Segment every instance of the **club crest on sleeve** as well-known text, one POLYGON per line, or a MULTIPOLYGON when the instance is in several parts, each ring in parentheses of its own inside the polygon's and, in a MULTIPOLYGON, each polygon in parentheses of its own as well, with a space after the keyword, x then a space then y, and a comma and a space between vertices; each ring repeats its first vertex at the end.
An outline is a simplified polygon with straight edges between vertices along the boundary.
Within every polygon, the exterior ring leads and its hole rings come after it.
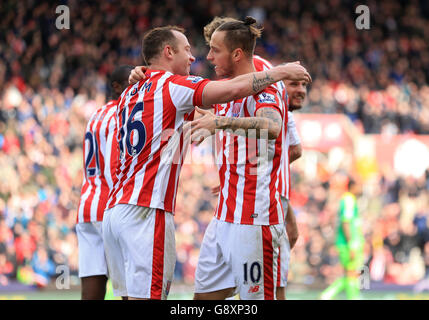
POLYGON ((259 93, 258 99, 259 97, 258 102, 261 103, 267 103, 269 104, 276 103, 275 95, 264 92, 260 94, 259 93))
POLYGON ((190 83, 195 83, 193 84, 200 82, 202 79, 203 81, 203 78, 198 76, 190 76, 185 79, 192 82, 190 83))

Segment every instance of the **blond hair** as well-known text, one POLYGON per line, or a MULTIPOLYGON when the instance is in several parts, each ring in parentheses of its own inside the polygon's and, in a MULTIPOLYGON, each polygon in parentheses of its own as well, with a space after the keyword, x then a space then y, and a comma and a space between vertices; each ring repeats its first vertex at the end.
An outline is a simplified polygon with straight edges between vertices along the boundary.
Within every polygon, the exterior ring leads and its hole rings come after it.
POLYGON ((211 22, 204 27, 204 37, 207 44, 209 44, 212 35, 217 28, 224 23, 229 22, 239 22, 239 20, 229 17, 220 17, 216 16, 211 22))

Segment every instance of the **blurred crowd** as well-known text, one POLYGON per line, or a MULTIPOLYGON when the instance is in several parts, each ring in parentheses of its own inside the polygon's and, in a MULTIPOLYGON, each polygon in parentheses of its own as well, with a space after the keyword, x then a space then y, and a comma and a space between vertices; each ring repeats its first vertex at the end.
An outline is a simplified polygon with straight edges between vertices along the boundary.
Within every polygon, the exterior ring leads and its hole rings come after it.
MULTIPOLYGON (((215 15, 241 18, 252 14, 264 27, 264 33, 256 48, 257 53, 275 63, 300 60, 311 73, 313 80, 304 112, 319 113, 344 113, 365 133, 406 133, 429 134, 429 34, 425 29, 429 21, 429 3, 425 1, 368 2, 371 14, 370 30, 356 30, 355 25, 355 3, 346 0, 314 1, 191 1, 181 0, 147 1, 28 1, 20 2, 5 0, 0 6, 0 151, 0 285, 6 285, 11 279, 44 287, 56 273, 56 266, 68 265, 72 276, 77 277, 77 241, 74 227, 83 173, 82 144, 86 123, 91 113, 107 101, 110 91, 106 83, 109 73, 119 64, 142 64, 140 53, 142 35, 148 28, 169 24, 177 24, 186 27, 196 61, 192 67, 192 73, 214 78, 213 68, 204 60, 208 51, 201 30, 215 15), (57 30, 55 7, 65 3, 70 9, 70 29, 57 30)), ((428 175, 416 180, 401 177, 392 172, 383 172, 364 185, 364 196, 360 198, 363 213, 366 242, 366 261, 372 280, 399 283, 414 283, 429 275, 428 217, 429 213, 428 175)), ((308 176, 299 159, 293 168, 292 199, 296 212, 301 236, 293 252, 290 279, 298 283, 329 282, 340 270, 333 244, 338 193, 332 183, 337 171, 316 178, 308 176)), ((203 234, 216 206, 216 198, 209 192, 219 179, 208 154, 203 148, 193 151, 204 161, 184 167, 181 175, 176 214, 177 240, 177 263, 175 278, 192 284, 203 234)))
MULTIPOLYGON (((338 221, 339 200, 345 189, 345 181, 350 174, 359 180, 362 186, 362 194, 357 196, 359 209, 365 241, 364 257, 365 261, 361 279, 366 281, 405 285, 413 285, 429 277, 429 168, 421 178, 399 176, 386 167, 368 179, 359 179, 360 175, 356 170, 355 163, 341 164, 333 169, 331 164, 336 153, 326 155, 317 154, 318 161, 315 170, 310 170, 305 164, 307 155, 293 164, 291 202, 296 214, 300 236, 296 246, 292 252, 291 261, 290 281, 307 284, 332 282, 341 272, 337 251, 334 246, 338 221)), ((347 157, 353 156, 345 151, 347 157)))

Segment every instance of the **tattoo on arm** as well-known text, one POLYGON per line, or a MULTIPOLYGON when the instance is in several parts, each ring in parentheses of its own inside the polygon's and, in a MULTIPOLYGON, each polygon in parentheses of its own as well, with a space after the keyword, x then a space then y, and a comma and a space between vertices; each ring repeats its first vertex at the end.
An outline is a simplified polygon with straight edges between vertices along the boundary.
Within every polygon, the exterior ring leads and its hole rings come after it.
POLYGON ((237 134, 246 136, 250 136, 258 138, 262 137, 266 137, 267 129, 269 139, 274 139, 277 135, 271 132, 270 128, 272 128, 273 122, 281 131, 282 123, 282 118, 278 111, 271 108, 262 108, 257 113, 256 117, 236 118, 223 117, 215 119, 216 128, 224 130, 230 129, 237 134))
POLYGON ((260 114, 257 116, 270 119, 272 121, 281 128, 282 124, 282 120, 281 116, 278 111, 277 111, 272 108, 266 107, 260 109, 260 114))
POLYGON ((269 72, 265 72, 265 77, 263 78, 258 79, 255 75, 253 77, 252 88, 255 93, 256 93, 262 90, 262 88, 263 88, 270 84, 274 83, 274 79, 267 73, 269 72))

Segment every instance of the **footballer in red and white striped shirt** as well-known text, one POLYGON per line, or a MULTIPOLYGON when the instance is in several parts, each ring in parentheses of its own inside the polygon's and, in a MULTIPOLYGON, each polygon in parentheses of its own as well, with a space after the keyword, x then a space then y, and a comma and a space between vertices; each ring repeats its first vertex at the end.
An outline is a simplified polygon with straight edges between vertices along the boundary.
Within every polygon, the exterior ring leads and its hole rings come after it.
MULTIPOLYGON (((238 292, 241 299, 275 299, 276 272, 280 238, 285 235, 283 211, 278 190, 278 185, 284 134, 286 109, 279 91, 275 86, 271 87, 245 98, 214 106, 215 115, 207 111, 197 110, 204 116, 192 122, 193 137, 201 141, 197 135, 217 134, 216 141, 221 144, 220 148, 216 147, 216 162, 219 168, 220 188, 218 204, 215 215, 207 228, 201 247, 195 278, 195 299, 223 299, 238 292), (202 134, 205 129, 208 133, 202 134)), ((254 71, 253 56, 256 39, 262 32, 255 24, 256 20, 248 16, 244 21, 235 20, 226 22, 209 32, 210 24, 205 29, 206 40, 211 44, 207 59, 215 65, 216 75, 233 78, 254 71)))
POLYGON ((79 206, 78 208, 77 223, 85 222, 102 221, 108 199, 109 193, 116 181, 115 176, 116 165, 118 160, 118 147, 116 137, 116 118, 117 104, 116 100, 112 100, 100 108, 91 116, 87 126, 83 144, 84 160, 83 158, 84 175, 79 206))
POLYGON ((102 222, 105 208, 109 198, 109 194, 116 180, 116 169, 118 161, 118 145, 116 137, 116 131, 117 123, 116 119, 117 105, 116 100, 127 86, 127 78, 132 66, 119 66, 111 73, 110 82, 113 92, 113 99, 93 113, 87 125, 83 146, 83 158, 84 176, 78 209, 76 230, 78 239, 79 257, 79 275, 82 280, 82 299, 104 299, 108 272, 104 252, 104 248, 102 236, 102 222))
POLYGON ((295 77, 306 79, 310 77, 304 68, 294 65, 276 67, 263 73, 252 73, 226 81, 209 81, 189 74, 190 65, 195 59, 191 53, 189 43, 181 28, 168 26, 152 29, 143 38, 143 56, 149 65, 145 79, 130 86, 122 93, 118 106, 117 117, 117 134, 120 152, 119 166, 116 172, 118 180, 109 199, 109 208, 106 212, 103 221, 103 238, 114 294, 135 299, 165 299, 172 280, 175 260, 174 227, 173 216, 178 180, 183 152, 183 123, 190 117, 195 105, 204 105, 208 107, 213 104, 226 102, 253 94, 284 78, 295 77))
POLYGON ((208 81, 199 77, 174 75, 170 72, 159 70, 148 70, 146 74, 148 79, 129 87, 121 96, 118 111, 118 133, 120 153, 120 164, 118 172, 118 180, 112 194, 112 200, 109 206, 111 208, 118 204, 130 204, 153 208, 158 208, 170 212, 174 212, 177 185, 183 157, 183 136, 181 132, 183 125, 193 111, 195 105, 202 105, 202 92, 208 81))
MULTIPOLYGON (((277 291, 276 293, 277 299, 285 299, 285 289, 287 284, 287 280, 290 260, 290 251, 293 247, 298 237, 298 231, 295 216, 292 208, 289 202, 291 189, 290 164, 301 156, 302 151, 298 134, 292 112, 288 110, 285 131, 284 129, 285 136, 283 148, 283 160, 281 166, 281 170, 279 184, 279 190, 285 214, 287 237, 281 244, 278 262, 277 291)), ((281 92, 284 103, 293 110, 301 109, 305 94, 306 82, 284 80, 286 81, 277 83, 279 91, 281 92), (293 97, 292 101, 289 101, 288 91, 293 97), (291 107, 290 102, 293 102, 291 107)), ((269 69, 273 67, 271 63, 264 59, 258 56, 254 56, 254 64, 257 71, 269 69)))

